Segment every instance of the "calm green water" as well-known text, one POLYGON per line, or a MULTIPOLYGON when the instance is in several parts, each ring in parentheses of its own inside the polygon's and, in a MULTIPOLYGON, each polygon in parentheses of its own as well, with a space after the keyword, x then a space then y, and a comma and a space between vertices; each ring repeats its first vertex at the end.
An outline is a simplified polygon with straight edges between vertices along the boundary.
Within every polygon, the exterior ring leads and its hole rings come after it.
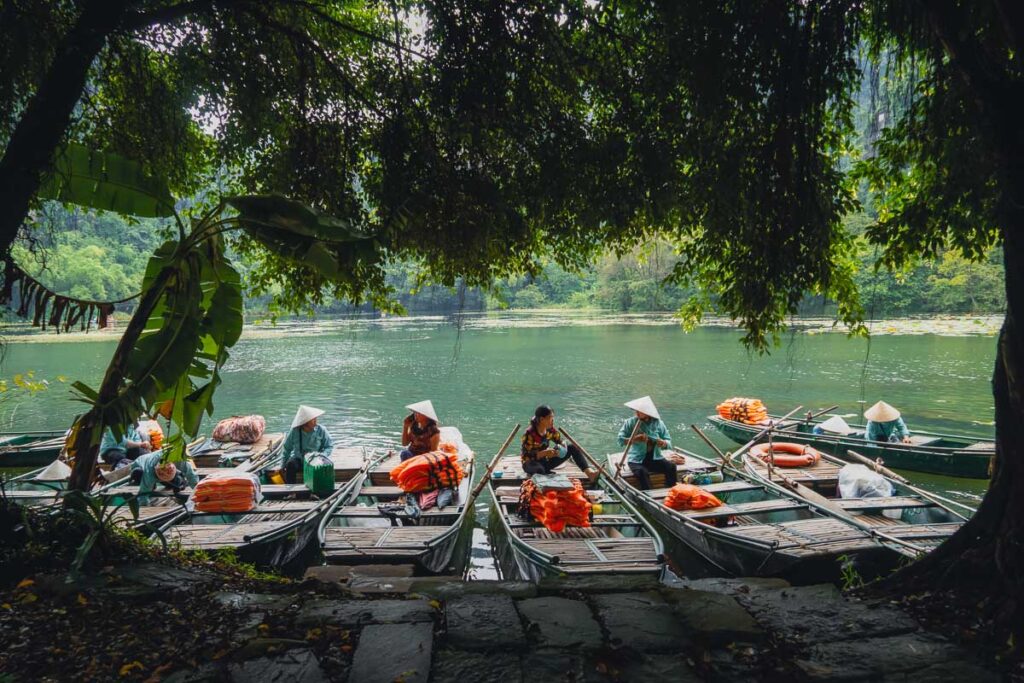
MULTIPOLYGON (((539 402, 555 406, 559 422, 594 454, 615 450, 618 426, 629 413, 622 402, 647 393, 653 396, 678 446, 706 452, 688 425, 703 425, 717 402, 734 395, 760 397, 772 412, 784 413, 799 405, 814 409, 840 403, 839 412, 852 418, 862 410, 858 401, 884 399, 900 408, 911 427, 992 435, 993 406, 989 383, 996 343, 992 337, 877 336, 865 369, 866 342, 838 334, 794 335, 768 357, 750 356, 739 343, 740 333, 726 328, 703 328, 688 334, 666 318, 515 315, 469 316, 461 333, 446 320, 436 317, 290 324, 241 340, 234 350, 216 398, 216 418, 243 413, 263 413, 270 429, 285 430, 300 401, 328 411, 321 421, 340 443, 378 447, 396 445, 407 403, 431 397, 444 424, 458 425, 469 445, 485 458, 497 449, 517 421, 526 422, 539 402)), ((18 343, 7 346, 3 375, 31 369, 51 379, 60 373, 96 386, 115 346, 111 340, 56 343, 18 343)), ((13 427, 21 431, 68 426, 79 408, 65 388, 57 387, 17 408, 13 427)), ((914 474, 912 480, 970 501, 983 491, 986 483, 914 474)))

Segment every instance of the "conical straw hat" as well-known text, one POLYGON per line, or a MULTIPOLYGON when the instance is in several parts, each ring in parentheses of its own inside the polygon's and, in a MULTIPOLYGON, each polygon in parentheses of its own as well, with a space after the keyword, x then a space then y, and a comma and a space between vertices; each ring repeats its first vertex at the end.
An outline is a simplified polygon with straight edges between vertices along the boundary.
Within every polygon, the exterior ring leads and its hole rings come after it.
POLYGON ((644 396, 644 397, 633 400, 624 404, 625 406, 649 416, 660 420, 660 415, 650 396, 644 396))
POLYGON ((34 476, 33 479, 41 481, 62 481, 69 478, 72 470, 70 466, 58 459, 54 461, 41 472, 34 476))
POLYGON ((291 425, 291 428, 295 428, 300 426, 319 416, 323 415, 325 411, 305 405, 300 405, 291 425))
POLYGON ((864 412, 864 417, 874 422, 887 422, 895 420, 900 417, 900 411, 883 401, 879 401, 864 412))
POLYGON ((838 434, 846 435, 853 431, 845 420, 840 416, 833 416, 828 419, 820 423, 819 426, 822 430, 838 434))
POLYGON ((439 419, 430 400, 426 400, 405 406, 407 409, 425 416, 439 423, 439 419))

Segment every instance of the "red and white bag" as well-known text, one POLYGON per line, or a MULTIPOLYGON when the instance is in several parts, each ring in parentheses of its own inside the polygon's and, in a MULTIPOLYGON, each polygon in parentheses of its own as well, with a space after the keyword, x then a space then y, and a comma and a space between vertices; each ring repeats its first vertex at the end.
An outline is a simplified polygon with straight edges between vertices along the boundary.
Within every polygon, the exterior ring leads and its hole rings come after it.
POLYGON ((214 440, 222 442, 236 442, 244 444, 256 443, 263 435, 266 425, 264 417, 260 415, 250 415, 248 416, 235 416, 221 420, 215 427, 212 434, 214 440))

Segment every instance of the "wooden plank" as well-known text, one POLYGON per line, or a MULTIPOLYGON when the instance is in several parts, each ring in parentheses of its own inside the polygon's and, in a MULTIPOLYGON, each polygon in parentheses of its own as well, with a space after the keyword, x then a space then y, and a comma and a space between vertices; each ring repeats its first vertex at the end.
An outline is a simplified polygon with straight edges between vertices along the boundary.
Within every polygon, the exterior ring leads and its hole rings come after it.
POLYGON ((787 499, 773 499, 775 500, 757 501, 732 505, 723 505, 715 508, 680 511, 683 515, 691 519, 705 519, 735 515, 748 515, 784 511, 806 509, 807 504, 787 499))
MULTIPOLYGON (((376 507, 364 506, 357 506, 340 506, 332 513, 332 517, 367 518, 372 518, 389 519, 380 513, 376 507)), ((450 517, 460 514, 462 509, 462 505, 449 505, 442 509, 434 508, 421 512, 420 519, 435 517, 450 517)))
POLYGON ((848 511, 882 510, 927 507, 935 507, 934 503, 914 497, 906 496, 890 496, 884 497, 841 499, 833 499, 833 503, 848 511))
MULTIPOLYGON (((699 485, 700 489, 713 494, 726 493, 737 491, 747 491, 760 490, 764 488, 762 485, 741 480, 720 482, 703 485, 699 485)), ((651 489, 645 493, 653 499, 664 499, 671 489, 669 488, 662 488, 658 489, 651 489)))
POLYGON ((363 486, 360 490, 359 495, 381 497, 386 497, 396 498, 406 494, 403 490, 396 486, 372 486, 363 486))

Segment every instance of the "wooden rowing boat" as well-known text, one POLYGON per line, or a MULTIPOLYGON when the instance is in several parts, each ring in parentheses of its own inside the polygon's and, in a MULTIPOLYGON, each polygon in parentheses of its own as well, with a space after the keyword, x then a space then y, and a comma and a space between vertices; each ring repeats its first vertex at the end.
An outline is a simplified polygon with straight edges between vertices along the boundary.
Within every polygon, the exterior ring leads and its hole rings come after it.
POLYGON ((441 428, 441 440, 459 444, 459 462, 465 474, 454 501, 443 508, 433 508, 424 511, 414 520, 392 518, 382 513, 378 506, 395 502, 407 495, 390 481, 390 471, 401 461, 397 454, 391 453, 375 461, 371 467, 359 475, 347 496, 338 499, 328 511, 318 529, 318 537, 324 560, 329 564, 414 564, 420 572, 435 574, 450 571, 453 555, 466 520, 471 517, 474 499, 470 492, 475 466, 475 455, 464 443, 458 429, 446 426, 441 428))
MULTIPOLYGON (((772 438, 778 441, 787 441, 810 445, 822 452, 842 458, 851 449, 858 451, 871 459, 882 459, 887 466, 897 469, 934 473, 951 476, 984 479, 990 477, 990 462, 994 455, 994 442, 990 439, 965 435, 946 434, 913 430, 910 443, 869 442, 864 439, 864 425, 850 425, 851 432, 844 434, 827 433, 814 435, 813 430, 822 420, 804 420, 792 419, 778 422, 772 438)), ((737 443, 744 444, 765 428, 765 424, 747 424, 713 415, 707 418, 726 436, 737 443)), ((778 420, 777 416, 769 416, 770 420, 778 420)))
POLYGON ((38 467, 47 465, 58 457, 64 446, 66 435, 65 431, 42 431, 38 432, 8 433, 0 433, 0 468, 38 467))
MULTIPOLYGON (((727 467, 722 470, 722 481, 700 485, 701 489, 714 494, 724 505, 715 508, 679 511, 666 507, 664 501, 668 493, 663 474, 652 474, 652 490, 640 490, 628 466, 623 466, 619 478, 626 496, 672 534, 722 572, 737 576, 779 576, 795 582, 822 581, 838 576, 843 556, 855 560, 862 574, 873 574, 895 565, 901 554, 868 533, 787 492, 779 486, 757 480, 743 472, 727 467)), ((717 463, 691 452, 676 449, 676 454, 686 458, 677 468, 679 480, 689 475, 697 476, 719 471, 717 463)), ((624 454, 608 455, 609 471, 615 471, 624 454)))
POLYGON ((602 475, 593 485, 572 461, 565 462, 555 472, 581 481, 590 499, 602 506, 601 514, 592 514, 591 527, 567 527, 561 532, 552 532, 537 522, 520 518, 517 513, 521 486, 527 477, 523 470, 519 454, 501 457, 488 482, 493 502, 491 529, 493 537, 502 537, 505 542, 500 554, 505 573, 521 579, 536 581, 545 576, 568 576, 622 574, 647 574, 662 577, 665 571, 663 542, 657 532, 626 497, 602 475))
POLYGON ((821 459, 812 465, 796 467, 769 467, 764 461, 748 452, 743 455, 743 466, 746 472, 756 479, 781 485, 808 501, 820 496, 830 501, 840 515, 847 516, 854 524, 876 534, 880 538, 901 545, 916 556, 925 554, 948 538, 967 521, 967 517, 927 493, 880 473, 893 488, 892 496, 841 498, 838 486, 840 470, 849 463, 824 453, 821 459))
MULTIPOLYGON (((157 530, 167 542, 177 544, 183 549, 208 551, 230 549, 243 561, 266 567, 281 567, 300 557, 314 538, 318 527, 325 514, 337 501, 347 496, 359 477, 364 476, 369 463, 365 461, 349 480, 337 482, 334 492, 322 499, 316 498, 304 484, 265 484, 261 486, 263 499, 253 510, 242 513, 210 513, 184 509, 182 514, 166 521, 157 530)), ((233 469, 258 475, 277 465, 281 447, 279 442, 276 450, 262 460, 262 465, 250 471, 245 468, 252 463, 243 463, 233 469)), ((201 473, 206 476, 225 472, 231 469, 213 468, 201 473)), ((345 453, 346 463, 351 459, 352 453, 345 453)))

